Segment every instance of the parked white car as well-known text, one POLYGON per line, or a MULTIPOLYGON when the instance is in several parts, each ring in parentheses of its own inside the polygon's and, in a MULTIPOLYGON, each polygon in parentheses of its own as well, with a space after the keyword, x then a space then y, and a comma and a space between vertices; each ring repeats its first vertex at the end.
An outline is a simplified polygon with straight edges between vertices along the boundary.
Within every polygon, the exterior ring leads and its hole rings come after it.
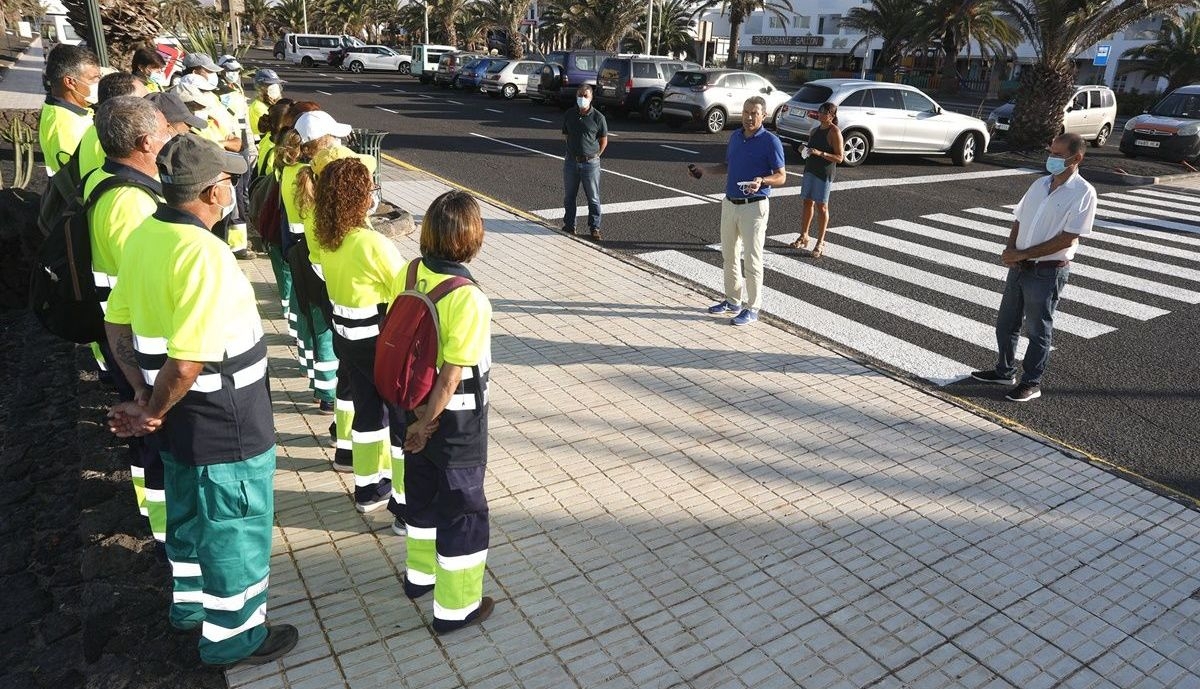
MULTIPOLYGON (((1093 147, 1101 147, 1107 142, 1114 130, 1117 111, 1116 96, 1109 87, 1101 85, 1081 85, 1076 87, 1064 107, 1063 129, 1064 133, 1076 133, 1092 143, 1093 147)), ((1011 101, 996 108, 988 115, 987 122, 991 134, 996 137, 1003 136, 1011 127, 1011 120, 1016 101, 1011 101)))
POLYGON ((411 70, 411 56, 399 53, 388 47, 380 45, 368 45, 347 48, 340 68, 356 73, 366 70, 378 70, 397 71, 402 74, 408 74, 411 70))
POLYGON ((491 97, 502 97, 508 101, 528 92, 529 79, 533 77, 536 81, 540 76, 542 65, 541 61, 517 60, 511 60, 492 64, 488 69, 481 83, 481 89, 491 97))
POLYGON ((751 72, 717 69, 686 69, 675 72, 664 90, 662 105, 662 121, 672 128, 679 128, 687 121, 699 121, 706 132, 718 133, 728 126, 741 124, 743 103, 752 96, 761 96, 767 103, 765 124, 774 125, 788 96, 787 92, 780 90, 763 77, 751 72))
POLYGON ((838 117, 844 140, 844 166, 851 167, 859 165, 873 152, 896 154, 949 154, 956 165, 966 166, 987 150, 991 138, 986 123, 980 119, 946 111, 917 88, 901 84, 849 79, 826 79, 806 83, 785 106, 777 128, 780 137, 793 143, 795 148, 808 141, 810 134, 819 125, 814 114, 825 101, 838 105, 838 117))

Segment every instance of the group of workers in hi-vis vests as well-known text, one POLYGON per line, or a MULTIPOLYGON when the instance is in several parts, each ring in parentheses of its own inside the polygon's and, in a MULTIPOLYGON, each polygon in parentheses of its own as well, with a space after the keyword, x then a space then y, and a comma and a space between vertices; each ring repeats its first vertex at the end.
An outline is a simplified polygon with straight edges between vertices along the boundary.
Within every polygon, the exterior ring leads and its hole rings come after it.
POLYGON ((352 131, 312 102, 283 99, 283 82, 272 69, 256 70, 254 100, 246 100, 237 58, 188 54, 181 73, 168 81, 163 58, 150 47, 135 52, 132 71, 103 75, 95 56, 84 47, 61 45, 49 53, 45 77, 48 93, 38 132, 49 174, 77 174, 87 212, 96 292, 105 317, 106 336, 94 346, 121 399, 107 414, 112 432, 129 440, 133 493, 172 572, 171 624, 180 631, 198 630, 201 661, 216 666, 269 663, 295 648, 299 632, 290 624, 268 624, 266 610, 274 503, 275 438, 264 335, 252 287, 234 258, 250 258, 247 225, 250 181, 269 181, 283 222, 276 240, 259 227, 280 289, 280 300, 310 382, 317 413, 332 414, 333 469, 354 473, 354 504, 362 514, 388 507, 394 534, 407 537, 406 568, 400 586, 412 600, 433 592, 433 630, 444 633, 488 619, 495 603, 482 593, 489 534, 485 481, 491 305, 465 266, 483 247, 483 221, 476 199, 460 191, 440 196, 424 215, 420 258, 405 262, 396 244, 371 228, 369 218, 379 200, 374 157, 356 154, 342 143, 352 131), (436 383, 423 405, 402 410, 381 398, 372 375, 382 319, 401 291, 429 291, 453 277, 464 284, 435 302, 440 323, 436 383))

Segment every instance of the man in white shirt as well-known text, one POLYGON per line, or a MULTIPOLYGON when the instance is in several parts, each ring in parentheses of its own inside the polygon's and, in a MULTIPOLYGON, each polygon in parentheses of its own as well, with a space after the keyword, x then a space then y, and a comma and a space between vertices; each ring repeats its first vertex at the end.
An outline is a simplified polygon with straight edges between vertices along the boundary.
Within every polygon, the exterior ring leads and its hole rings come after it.
POLYGON ((1078 167, 1084 158, 1085 142, 1078 134, 1061 134, 1051 143, 1045 169, 1051 174, 1034 182, 1016 207, 1011 232, 1000 259, 1009 269, 996 326, 999 355, 995 369, 972 372, 972 378, 988 383, 1010 385, 1016 383, 1015 351, 1023 320, 1029 342, 1024 359, 1021 380, 1005 397, 1012 402, 1028 402, 1041 396, 1040 383, 1050 355, 1054 312, 1069 275, 1069 265, 1081 237, 1091 234, 1097 203, 1096 190, 1078 174, 1078 167))

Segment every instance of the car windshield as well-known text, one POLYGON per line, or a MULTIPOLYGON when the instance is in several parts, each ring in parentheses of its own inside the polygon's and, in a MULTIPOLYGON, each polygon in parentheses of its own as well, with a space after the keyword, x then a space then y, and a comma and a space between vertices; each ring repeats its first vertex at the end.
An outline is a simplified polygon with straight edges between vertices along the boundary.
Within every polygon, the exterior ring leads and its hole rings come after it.
POLYGON ((1187 119, 1200 119, 1200 94, 1194 93, 1180 93, 1176 92, 1169 95, 1159 102, 1150 110, 1150 114, 1165 117, 1173 117, 1187 119))
POLYGON ((546 55, 547 62, 562 65, 566 62, 568 53, 564 51, 555 51, 546 55))
POLYGON ((503 70, 509 63, 508 61, 494 61, 488 66, 487 71, 489 73, 497 73, 503 70))
POLYGON ((669 83, 670 86, 685 87, 691 87, 704 85, 707 81, 707 76, 704 72, 688 71, 679 71, 674 74, 669 83))
POLYGON ((820 104, 827 102, 833 93, 831 88, 824 86, 810 83, 803 86, 797 93, 793 95, 792 100, 799 103, 820 104))

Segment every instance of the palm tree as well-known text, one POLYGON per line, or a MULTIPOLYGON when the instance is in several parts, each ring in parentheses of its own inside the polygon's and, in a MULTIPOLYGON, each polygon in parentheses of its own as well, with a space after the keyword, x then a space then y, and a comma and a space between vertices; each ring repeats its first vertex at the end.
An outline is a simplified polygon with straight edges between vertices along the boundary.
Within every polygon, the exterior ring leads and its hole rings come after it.
POLYGON ((412 0, 400 7, 399 11, 395 13, 394 23, 396 27, 403 29, 410 36, 421 36, 421 41, 413 41, 418 42, 430 43, 429 37, 424 35, 424 20, 426 8, 426 3, 419 0, 412 0))
POLYGON ((205 22, 205 10, 197 0, 164 0, 159 5, 158 17, 163 26, 171 30, 177 31, 184 27, 197 25, 205 22))
POLYGON ((691 31, 691 26, 696 14, 696 4, 691 0, 659 0, 654 9, 652 44, 651 54, 661 55, 667 53, 683 52, 692 53, 694 40, 691 31))
POLYGON ((924 0, 871 0, 871 6, 851 8, 841 22, 842 26, 864 34, 849 52, 854 53, 860 46, 869 45, 877 38, 883 42, 872 67, 882 73, 885 80, 891 81, 904 56, 913 46, 922 42, 927 21, 921 11, 925 6, 924 0))
POLYGON ((1022 70, 1010 135, 1014 146, 1023 147, 1043 146, 1061 130, 1064 104, 1072 95, 1076 73, 1075 57, 1086 48, 1151 15, 1177 15, 1180 8, 1195 6, 1195 0, 999 0, 1001 6, 1015 18, 1020 34, 1034 46, 1038 60, 1022 70))
POLYGON ((249 26, 254 36, 256 44, 260 44, 267 35, 267 25, 271 15, 271 10, 266 0, 244 0, 243 10, 240 14, 243 23, 249 26))
POLYGON ((275 22, 277 22, 280 28, 296 31, 304 30, 305 0, 283 0, 270 9, 275 22))
MULTIPOLYGON (((158 2, 154 0, 123 0, 118 2, 100 4, 101 21, 110 64, 116 68, 129 69, 132 53, 163 33, 164 25, 160 23, 158 2)), ((89 36, 89 20, 86 0, 63 0, 68 16, 68 20, 79 36, 89 36)))
POLYGON ((442 37, 447 45, 458 46, 458 37, 455 22, 464 11, 469 0, 433 0, 432 7, 435 11, 437 22, 441 29, 442 37))
POLYGON ((1145 76, 1168 79, 1167 92, 1187 84, 1200 81, 1200 13, 1195 13, 1182 20, 1176 18, 1164 23, 1163 31, 1155 42, 1125 51, 1121 58, 1139 61, 1127 68, 1127 72, 1142 72, 1145 76))
POLYGON ((973 42, 979 46, 984 55, 995 57, 1010 55, 1020 39, 1016 29, 1000 14, 997 0, 943 0, 928 6, 926 15, 932 23, 930 27, 938 38, 942 55, 942 70, 941 91, 953 94, 959 91, 957 64, 959 54, 973 42))
POLYGON ((622 39, 629 35, 642 50, 646 49, 643 35, 635 35, 645 18, 646 6, 644 0, 551 0, 542 12, 540 33, 543 40, 557 35, 572 37, 566 44, 575 45, 583 41, 600 50, 616 51, 621 45, 622 39))
POLYGON ((732 67, 738 64, 740 44, 740 29, 746 18, 758 11, 762 11, 769 15, 777 17, 786 22, 788 18, 787 13, 794 11, 790 0, 708 0, 699 7, 698 13, 711 8, 721 7, 721 14, 728 13, 730 26, 730 36, 727 65, 732 67))
POLYGON ((473 5, 478 9, 480 22, 484 31, 491 29, 498 29, 505 32, 507 40, 507 55, 514 59, 522 59, 524 55, 524 36, 520 33, 521 22, 527 14, 532 0, 483 0, 473 5))

